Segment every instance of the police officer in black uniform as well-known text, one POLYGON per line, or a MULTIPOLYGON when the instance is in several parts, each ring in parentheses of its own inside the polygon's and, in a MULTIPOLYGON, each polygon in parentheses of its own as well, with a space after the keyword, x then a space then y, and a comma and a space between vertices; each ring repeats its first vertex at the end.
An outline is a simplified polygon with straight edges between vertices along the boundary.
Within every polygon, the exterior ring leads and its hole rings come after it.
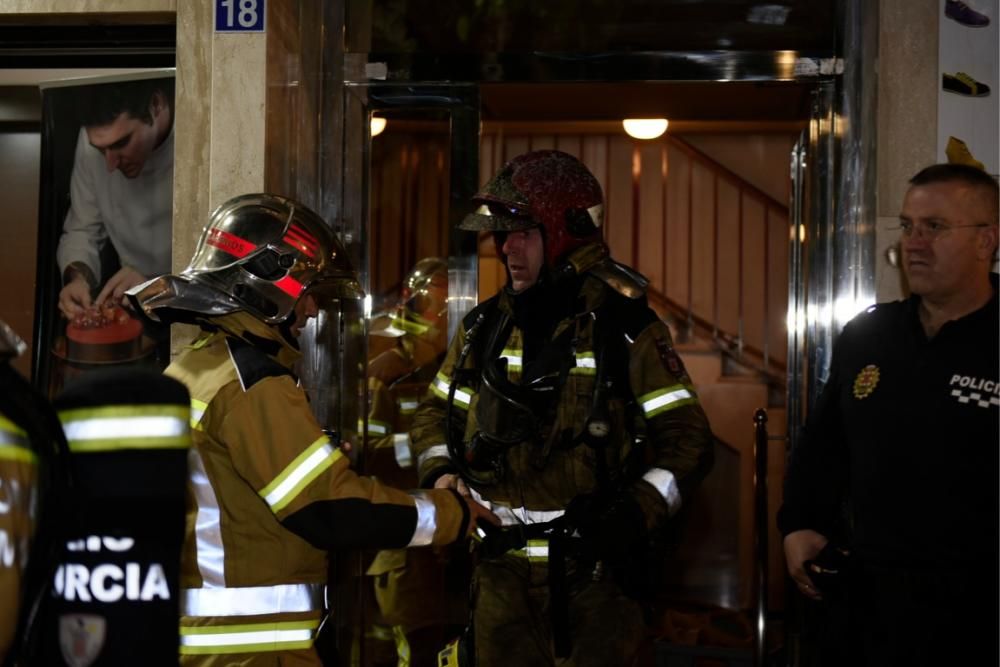
POLYGON ((874 665, 932 665, 997 664, 998 462, 998 413, 1000 406, 997 276, 991 272, 998 244, 998 187, 992 177, 970 166, 943 164, 927 167, 911 179, 899 219, 902 267, 912 295, 907 300, 876 305, 850 322, 837 340, 828 382, 808 422, 804 440, 792 454, 779 521, 789 572, 803 595, 847 611, 833 617, 847 620, 819 651, 829 664, 874 665))

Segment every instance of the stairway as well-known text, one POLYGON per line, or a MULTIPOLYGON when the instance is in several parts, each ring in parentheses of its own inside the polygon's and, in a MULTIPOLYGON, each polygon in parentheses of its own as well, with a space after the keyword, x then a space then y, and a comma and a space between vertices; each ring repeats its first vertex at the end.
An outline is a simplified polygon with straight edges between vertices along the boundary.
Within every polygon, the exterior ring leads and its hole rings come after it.
MULTIPOLYGON (((675 346, 685 364, 717 440, 715 465, 691 501, 692 508, 682 545, 677 555, 678 565, 683 572, 678 578, 676 594, 688 599, 731 609, 748 609, 752 606, 753 555, 753 414, 759 408, 766 408, 768 416, 768 542, 770 585, 768 604, 771 610, 781 610, 784 605, 784 564, 780 537, 775 526, 775 515, 781 501, 781 487, 785 465, 786 412, 783 405, 771 405, 777 393, 760 374, 727 357, 712 341, 690 335, 674 337, 688 340, 675 346)), ((668 321, 674 331, 679 329, 668 321)))

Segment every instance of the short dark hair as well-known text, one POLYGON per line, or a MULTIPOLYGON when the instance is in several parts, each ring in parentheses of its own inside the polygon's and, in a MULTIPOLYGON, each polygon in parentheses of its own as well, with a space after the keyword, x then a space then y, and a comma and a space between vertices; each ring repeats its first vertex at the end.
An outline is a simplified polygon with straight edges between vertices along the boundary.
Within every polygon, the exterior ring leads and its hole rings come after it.
POLYGON ((148 79, 101 84, 85 87, 78 99, 78 117, 81 125, 88 127, 100 126, 111 123, 123 112, 146 123, 153 123, 150 109, 154 96, 158 93, 162 93, 169 107, 173 107, 174 89, 174 77, 157 79, 148 79))
POLYGON ((913 186, 920 186, 934 183, 959 181, 970 186, 983 189, 987 206, 992 209, 993 222, 996 222, 998 213, 997 209, 1000 202, 1000 184, 990 175, 981 169, 969 165, 945 163, 941 163, 925 167, 910 179, 909 183, 913 186))

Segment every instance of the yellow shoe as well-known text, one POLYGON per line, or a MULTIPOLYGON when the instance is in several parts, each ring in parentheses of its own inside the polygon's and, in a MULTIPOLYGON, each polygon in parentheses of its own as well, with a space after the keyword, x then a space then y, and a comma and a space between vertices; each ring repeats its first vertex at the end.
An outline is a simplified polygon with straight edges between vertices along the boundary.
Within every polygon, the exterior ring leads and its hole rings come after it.
POLYGON ((981 170, 985 171, 985 167, 983 163, 975 159, 969 150, 966 144, 961 140, 951 136, 948 141, 945 152, 949 163, 972 166, 981 170))

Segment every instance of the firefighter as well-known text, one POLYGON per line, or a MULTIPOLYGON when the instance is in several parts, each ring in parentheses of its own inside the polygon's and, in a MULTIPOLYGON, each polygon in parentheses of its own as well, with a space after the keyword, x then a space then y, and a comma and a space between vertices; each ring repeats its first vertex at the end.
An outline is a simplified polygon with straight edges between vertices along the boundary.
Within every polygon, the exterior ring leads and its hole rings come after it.
MULTIPOLYGON (((369 411, 366 462, 368 472, 402 489, 418 485, 408 432, 419 401, 443 360, 447 345, 448 266, 444 258, 428 257, 418 261, 403 280, 400 299, 390 320, 372 331, 373 335, 390 338, 393 346, 374 357, 368 365, 369 411)), ((373 581, 381 628, 373 628, 374 636, 391 638, 394 645, 390 664, 437 667, 437 653, 447 640, 458 635, 467 617, 467 551, 460 545, 453 548, 392 549, 379 551, 367 571, 373 581)))
POLYGON ((314 642, 324 611, 328 550, 363 547, 401 547, 448 543, 464 537, 488 511, 450 491, 403 492, 353 473, 349 460, 319 426, 291 369, 300 355, 296 337, 327 300, 356 299, 363 295, 341 245, 321 217, 294 201, 268 194, 249 194, 230 199, 213 212, 189 266, 181 274, 160 276, 128 292, 136 308, 155 321, 195 323, 202 331, 164 372, 186 384, 191 394, 193 447, 191 451, 187 532, 182 571, 180 649, 182 664, 231 665, 321 664, 314 642))
POLYGON ((611 259, 601 237, 603 197, 599 183, 579 160, 561 151, 530 151, 510 161, 473 199, 477 208, 459 224, 463 230, 491 232, 509 278, 505 288, 467 314, 431 387, 417 411, 411 433, 422 486, 457 489, 486 504, 502 519, 503 528, 486 532, 472 584, 472 632, 441 656, 478 665, 552 665, 559 659, 570 665, 629 665, 645 635, 641 606, 633 597, 649 583, 637 578, 648 543, 681 508, 712 463, 712 434, 686 371, 672 346, 669 330, 646 305, 644 277, 611 259))
POLYGON ((57 561, 62 532, 62 512, 69 488, 68 449, 57 416, 49 404, 10 363, 28 348, 8 325, 0 320, 0 665, 31 664, 30 657, 37 644, 38 634, 31 631, 40 603, 47 598, 57 561))
POLYGON ((31 664, 102 667, 138 663, 151 666, 177 665, 178 650, 179 572, 184 534, 187 461, 190 444, 190 399, 182 383, 149 369, 110 367, 82 375, 53 400, 68 443, 73 482, 72 499, 63 509, 65 530, 51 592, 41 609, 37 623, 41 638, 31 664))

